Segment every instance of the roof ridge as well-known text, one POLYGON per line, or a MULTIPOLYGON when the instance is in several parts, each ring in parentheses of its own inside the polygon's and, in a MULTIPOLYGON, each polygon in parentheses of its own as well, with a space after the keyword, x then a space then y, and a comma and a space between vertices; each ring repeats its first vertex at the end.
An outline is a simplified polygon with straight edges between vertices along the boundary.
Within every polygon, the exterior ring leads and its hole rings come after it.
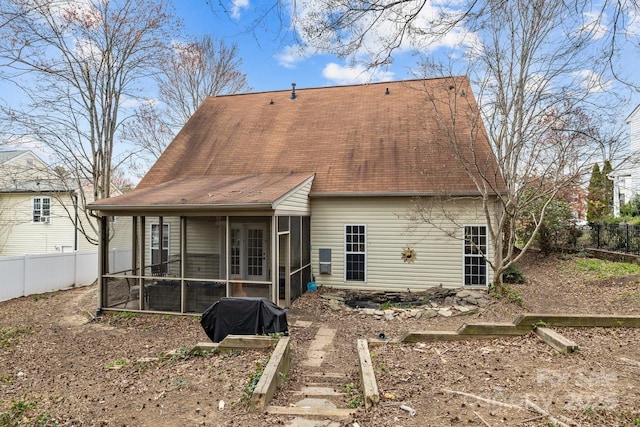
MULTIPOLYGON (((468 80, 468 75, 455 75, 453 76, 444 76, 425 78, 417 78, 398 80, 394 80, 370 82, 346 84, 342 85, 321 86, 301 87, 296 84, 296 91, 321 90, 325 90, 351 88, 378 85, 395 85, 405 83, 412 83, 424 81, 432 81, 446 79, 454 79, 463 78, 468 80)), ((207 96, 206 98, 219 98, 236 97, 274 93, 289 93, 291 89, 290 87, 286 89, 278 89, 254 92, 248 92, 229 94, 207 96)))

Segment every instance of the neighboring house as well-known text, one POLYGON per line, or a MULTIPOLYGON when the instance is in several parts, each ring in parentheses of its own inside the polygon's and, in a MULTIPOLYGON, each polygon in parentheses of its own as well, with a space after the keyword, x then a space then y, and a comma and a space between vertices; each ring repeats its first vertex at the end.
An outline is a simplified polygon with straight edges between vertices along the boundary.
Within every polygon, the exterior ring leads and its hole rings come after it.
POLYGON ((573 185, 563 189, 559 195, 560 197, 570 205, 572 216, 576 225, 582 225, 586 224, 587 204, 587 192, 581 185, 573 185))
MULTIPOLYGON (((130 238, 132 256, 126 268, 109 269, 109 243, 101 240, 99 308, 183 312, 201 312, 222 296, 261 296, 287 306, 303 292, 312 278, 324 286, 375 291, 420 291, 432 287, 489 286, 489 269, 481 252, 492 257, 482 198, 469 174, 454 152, 451 137, 471 149, 459 149, 456 154, 476 157, 475 167, 491 176, 500 177, 466 77, 446 78, 356 85, 223 96, 207 98, 135 189, 127 194, 98 201, 88 206, 102 216, 101 227, 105 236, 113 217, 131 217, 135 232, 130 238), (431 208, 420 222, 413 211, 417 197, 431 208)), ((496 189, 504 188, 497 177, 496 189)), ((494 206, 490 197, 485 203, 494 206)))
POLYGON ((76 194, 61 182, 47 164, 30 150, 11 150, 9 151, 0 151, 0 256, 11 256, 27 254, 40 254, 60 252, 69 252, 80 249, 80 240, 76 231, 74 202, 76 194))
MULTIPOLYGON (((97 246, 86 238, 84 233, 94 242, 98 241, 94 228, 88 225, 89 221, 97 222, 85 214, 79 192, 89 195, 92 189, 90 184, 86 184, 79 190, 65 182, 38 156, 30 150, 0 150, 0 256, 17 256, 27 254, 41 254, 78 251, 97 251, 97 246)), ((114 188, 115 194, 122 194, 114 188)))
POLYGON ((613 198, 614 216, 620 216, 620 207, 627 203, 634 197, 640 193, 640 105, 638 105, 624 122, 630 126, 630 137, 629 154, 627 158, 611 172, 607 175, 614 183, 614 196, 613 198))

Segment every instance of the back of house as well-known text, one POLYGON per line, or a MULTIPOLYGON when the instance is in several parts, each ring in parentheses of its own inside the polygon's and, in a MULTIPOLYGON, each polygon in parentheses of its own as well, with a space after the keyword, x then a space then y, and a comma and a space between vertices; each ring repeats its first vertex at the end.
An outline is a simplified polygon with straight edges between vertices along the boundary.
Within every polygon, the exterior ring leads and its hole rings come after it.
POLYGON ((451 77, 348 86, 301 89, 212 97, 206 99, 133 192, 92 203, 90 207, 102 216, 100 308, 199 313, 222 296, 260 296, 288 307, 312 279, 322 285, 351 289, 411 291, 432 287, 489 286, 489 274, 485 257, 491 257, 485 207, 493 204, 477 187, 484 184, 498 191, 504 188, 467 77, 451 77), (128 259, 110 259, 110 223, 123 215, 133 223, 128 259))

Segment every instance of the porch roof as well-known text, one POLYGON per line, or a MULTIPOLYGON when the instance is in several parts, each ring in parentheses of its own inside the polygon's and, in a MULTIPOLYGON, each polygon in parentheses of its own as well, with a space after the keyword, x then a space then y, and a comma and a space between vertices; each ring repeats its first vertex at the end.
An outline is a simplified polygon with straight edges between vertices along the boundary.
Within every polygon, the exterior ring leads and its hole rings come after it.
POLYGON ((103 211, 123 211, 174 209, 178 207, 182 210, 210 208, 215 209, 263 208, 275 209, 278 203, 305 184, 313 180, 314 173, 290 173, 284 174, 223 175, 191 176, 180 177, 154 186, 136 189, 130 192, 91 203, 87 207, 103 211))

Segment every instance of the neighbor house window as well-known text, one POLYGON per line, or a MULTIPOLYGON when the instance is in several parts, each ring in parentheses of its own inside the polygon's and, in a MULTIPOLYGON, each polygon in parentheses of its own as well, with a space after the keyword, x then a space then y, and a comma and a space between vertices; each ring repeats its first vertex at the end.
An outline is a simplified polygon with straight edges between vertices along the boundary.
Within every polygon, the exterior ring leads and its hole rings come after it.
POLYGON ((345 225, 345 281, 366 281, 366 225, 345 225))
POLYGON ((487 264, 485 258, 487 255, 487 231, 486 226, 464 226, 464 285, 473 286, 486 286, 488 281, 487 278, 487 264))
POLYGON ((50 221, 51 207, 51 201, 50 197, 34 197, 33 200, 32 218, 34 223, 47 223, 50 221))
POLYGON ((167 263, 169 255, 169 245, 170 229, 169 224, 163 224, 162 248, 162 252, 160 252, 160 238, 159 231, 160 229, 159 224, 151 224, 151 240, 150 249, 152 273, 154 275, 164 275, 168 273, 167 263), (162 254, 162 260, 160 257, 162 254))

